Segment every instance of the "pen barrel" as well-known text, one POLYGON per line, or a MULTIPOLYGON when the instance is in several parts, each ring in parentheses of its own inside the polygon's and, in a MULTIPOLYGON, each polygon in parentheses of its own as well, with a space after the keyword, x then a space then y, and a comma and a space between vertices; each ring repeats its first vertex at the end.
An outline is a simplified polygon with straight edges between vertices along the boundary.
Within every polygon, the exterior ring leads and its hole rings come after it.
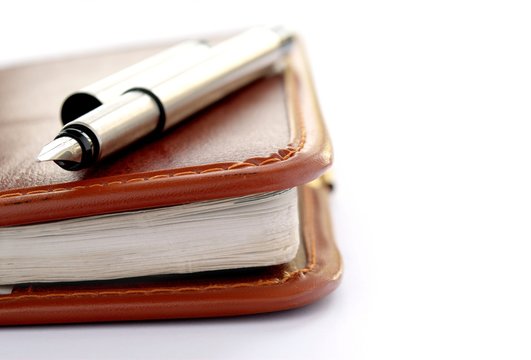
POLYGON ((104 104, 110 102, 131 88, 140 87, 150 88, 178 74, 207 56, 210 46, 206 42, 197 40, 188 40, 180 43, 126 68, 83 88, 67 97, 63 103, 61 110, 61 118, 64 125, 104 104))
POLYGON ((292 42, 292 34, 281 28, 257 27, 248 30, 211 48, 209 57, 176 76, 152 88, 151 92, 158 98, 164 107, 166 119, 164 129, 173 126, 190 115, 216 101, 237 89, 271 72, 280 63, 283 54, 292 42))

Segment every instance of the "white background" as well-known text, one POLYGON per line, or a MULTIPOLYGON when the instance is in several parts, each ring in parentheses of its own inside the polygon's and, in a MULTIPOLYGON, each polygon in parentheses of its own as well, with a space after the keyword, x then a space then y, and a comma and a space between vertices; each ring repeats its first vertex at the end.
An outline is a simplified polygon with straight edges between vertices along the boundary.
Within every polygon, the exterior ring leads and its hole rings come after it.
POLYGON ((531 355, 531 141, 531 10, 526 1, 390 1, 298 3, 286 1, 226 1, 62 2, 50 1, 9 1, 2 5, 0 15, 0 64, 4 66, 22 61, 175 38, 180 36, 239 28, 254 24, 287 24, 299 31, 305 38, 322 107, 335 145, 337 190, 331 200, 337 240, 344 256, 345 274, 340 288, 321 302, 296 311, 228 319, 116 324, 7 328, 0 330, 0 358, 145 358, 428 359, 529 359, 531 355))

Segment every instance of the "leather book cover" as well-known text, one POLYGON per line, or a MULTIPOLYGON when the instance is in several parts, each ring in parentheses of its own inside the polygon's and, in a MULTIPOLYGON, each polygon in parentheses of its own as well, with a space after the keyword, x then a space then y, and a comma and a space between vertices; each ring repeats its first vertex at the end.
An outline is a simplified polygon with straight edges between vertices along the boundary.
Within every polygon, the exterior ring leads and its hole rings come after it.
POLYGON ((284 73, 259 80, 205 109, 158 138, 143 142, 106 160, 94 168, 75 172, 67 172, 52 164, 35 162, 35 158, 41 147, 61 129, 59 110, 66 95, 162 49, 154 47, 24 65, 0 71, 0 127, 3 139, 0 143, 0 226, 20 225, 108 213, 157 207, 299 187, 301 246, 296 258, 287 264, 262 268, 91 282, 17 285, 10 294, 0 295, 0 324, 24 324, 113 321, 226 316, 285 310, 311 303, 333 290, 338 284, 342 270, 341 259, 332 235, 327 200, 329 185, 322 176, 332 163, 331 146, 317 103, 308 67, 301 44, 296 42, 284 73))

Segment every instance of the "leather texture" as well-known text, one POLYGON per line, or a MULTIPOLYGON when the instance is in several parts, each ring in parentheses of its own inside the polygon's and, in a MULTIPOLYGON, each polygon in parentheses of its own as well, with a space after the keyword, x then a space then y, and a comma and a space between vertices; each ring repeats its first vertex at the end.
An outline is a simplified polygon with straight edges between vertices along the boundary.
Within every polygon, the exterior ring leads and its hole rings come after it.
POLYGON ((63 98, 69 93, 95 80, 158 51, 159 47, 28 65, 0 71, 0 127, 3 139, 0 143, 0 225, 7 226, 166 205, 299 187, 301 246, 297 257, 289 264, 260 268, 93 282, 16 285, 10 295, 0 295, 0 324, 8 325, 188 318, 242 315, 290 309, 314 302, 338 286, 342 271, 341 259, 332 235, 328 205, 329 186, 320 176, 331 164, 331 146, 319 111, 301 44, 297 43, 284 73, 254 83, 208 108, 160 138, 147 141, 124 152, 95 168, 80 172, 67 172, 52 163, 38 164, 34 160, 41 147, 54 136, 60 127, 58 112, 63 98))
POLYGON ((68 172, 51 163, 37 163, 35 159, 40 149, 56 135, 60 128, 59 111, 62 100, 70 93, 81 87, 160 50, 156 48, 31 65, 0 71, 0 126, 3 140, 0 144, 0 225, 16 225, 76 217, 162 206, 285 189, 303 184, 320 176, 331 165, 331 147, 316 103, 310 76, 300 43, 296 43, 290 55, 286 69, 282 74, 257 81, 213 105, 156 139, 138 144, 90 169, 77 172, 68 172))

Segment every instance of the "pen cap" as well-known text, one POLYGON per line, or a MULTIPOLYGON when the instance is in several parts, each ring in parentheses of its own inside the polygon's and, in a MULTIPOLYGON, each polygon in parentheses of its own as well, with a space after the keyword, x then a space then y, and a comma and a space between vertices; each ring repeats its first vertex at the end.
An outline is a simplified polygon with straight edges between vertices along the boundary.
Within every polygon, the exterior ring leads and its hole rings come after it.
POLYGON ((187 117, 238 89, 261 77, 269 75, 281 68, 285 58, 285 54, 289 51, 295 35, 290 31, 283 27, 256 26, 223 41, 212 47, 207 58, 166 81, 148 90, 163 104, 165 119, 164 129, 171 127, 187 117))
POLYGON ((203 41, 188 40, 180 43, 168 49, 113 74, 79 90, 65 99, 61 109, 61 118, 64 125, 89 112, 132 88, 141 87, 150 88, 180 73, 190 66, 206 57, 210 48, 209 44, 203 41))

